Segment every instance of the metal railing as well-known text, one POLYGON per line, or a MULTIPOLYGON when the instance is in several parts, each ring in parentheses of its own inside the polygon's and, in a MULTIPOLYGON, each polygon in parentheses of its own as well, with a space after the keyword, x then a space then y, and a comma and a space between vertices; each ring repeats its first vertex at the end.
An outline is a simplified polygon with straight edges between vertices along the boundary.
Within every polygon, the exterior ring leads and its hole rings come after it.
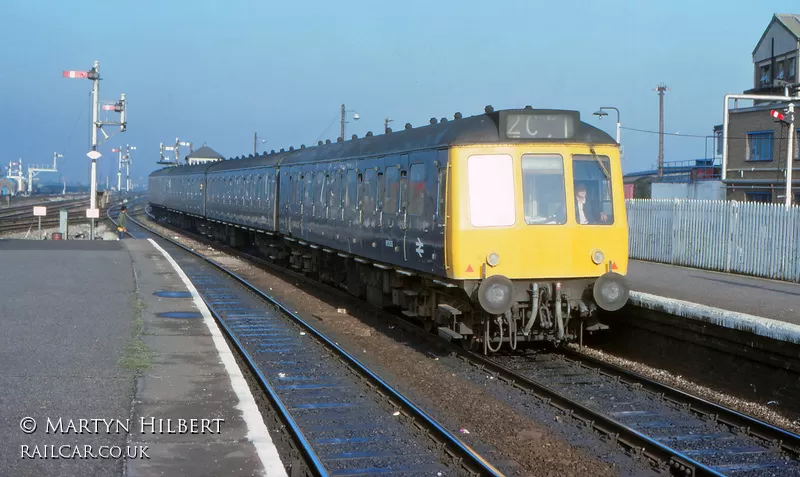
POLYGON ((788 209, 782 204, 726 201, 628 199, 626 203, 629 226, 629 252, 632 259, 666 263, 703 269, 750 275, 800 283, 800 207, 794 206, 788 209))

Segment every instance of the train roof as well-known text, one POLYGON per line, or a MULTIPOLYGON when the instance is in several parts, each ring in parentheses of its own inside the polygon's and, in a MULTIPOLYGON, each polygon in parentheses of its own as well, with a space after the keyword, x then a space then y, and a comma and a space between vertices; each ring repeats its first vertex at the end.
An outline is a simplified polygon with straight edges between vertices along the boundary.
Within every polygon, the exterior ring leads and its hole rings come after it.
MULTIPOLYGON (((580 143, 616 145, 615 141, 609 134, 580 120, 580 115, 578 111, 534 109, 527 105, 524 109, 495 111, 488 105, 483 114, 464 118, 457 112, 453 120, 431 118, 430 124, 415 128, 408 124, 401 130, 380 135, 369 133, 364 137, 307 147, 303 145, 299 148, 253 156, 230 159, 204 165, 202 170, 210 172, 273 165, 280 165, 401 153, 410 151, 455 146, 500 143, 532 143, 545 141, 549 142, 580 143), (508 138, 504 132, 504 122, 509 121, 509 115, 519 115, 524 118, 532 115, 568 117, 574 119, 570 137, 557 139, 541 138, 508 138)), ((199 166, 177 166, 172 174, 181 174, 199 166)), ((199 172, 200 168, 191 170, 199 172)))
POLYGON ((150 176, 178 176, 201 173, 204 173, 212 163, 204 163, 202 164, 188 165, 170 166, 157 170, 151 173, 150 176))

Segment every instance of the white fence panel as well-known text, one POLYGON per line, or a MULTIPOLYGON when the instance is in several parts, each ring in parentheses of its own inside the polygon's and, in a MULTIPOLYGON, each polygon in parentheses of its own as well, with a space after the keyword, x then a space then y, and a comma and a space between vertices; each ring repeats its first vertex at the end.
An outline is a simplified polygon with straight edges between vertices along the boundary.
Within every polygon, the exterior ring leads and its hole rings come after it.
POLYGON ((800 207, 796 206, 787 209, 782 204, 744 203, 730 201, 630 199, 626 201, 629 226, 629 249, 631 258, 711 270, 751 275, 787 281, 800 282, 800 207))

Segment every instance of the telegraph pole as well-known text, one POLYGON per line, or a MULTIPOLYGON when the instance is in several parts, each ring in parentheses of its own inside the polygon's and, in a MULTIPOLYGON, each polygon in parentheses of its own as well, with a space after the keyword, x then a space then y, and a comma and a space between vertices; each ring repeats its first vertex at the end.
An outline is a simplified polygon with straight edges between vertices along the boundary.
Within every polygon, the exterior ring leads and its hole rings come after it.
POLYGON ((254 156, 257 155, 257 132, 255 132, 254 135, 254 156))
POLYGON ((345 117, 346 113, 345 104, 341 104, 341 133, 340 137, 341 137, 343 142, 345 139, 345 121, 346 123, 345 117))
POLYGON ((664 94, 668 89, 664 83, 660 83, 654 91, 658 91, 659 97, 659 141, 658 164, 658 179, 661 180, 663 173, 663 147, 664 127, 663 102, 664 94))

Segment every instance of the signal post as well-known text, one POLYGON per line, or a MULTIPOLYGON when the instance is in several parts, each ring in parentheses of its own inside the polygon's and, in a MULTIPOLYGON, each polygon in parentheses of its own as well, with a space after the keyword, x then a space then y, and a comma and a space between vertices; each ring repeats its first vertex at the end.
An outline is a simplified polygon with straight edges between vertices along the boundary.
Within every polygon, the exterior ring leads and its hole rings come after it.
POLYGON ((90 207, 87 211, 87 218, 91 218, 90 235, 92 240, 94 239, 95 219, 100 217, 96 199, 96 178, 97 160, 102 156, 97 150, 98 142, 97 133, 98 129, 104 135, 104 142, 118 133, 114 132, 110 137, 102 128, 103 125, 120 125, 120 132, 126 132, 126 94, 122 93, 119 101, 112 105, 104 105, 103 110, 112 110, 121 114, 119 122, 100 122, 99 117, 99 61, 94 61, 91 71, 77 71, 73 70, 63 71, 63 78, 85 78, 93 81, 92 100, 92 122, 91 126, 92 140, 92 150, 86 154, 91 160, 90 197, 90 207))

